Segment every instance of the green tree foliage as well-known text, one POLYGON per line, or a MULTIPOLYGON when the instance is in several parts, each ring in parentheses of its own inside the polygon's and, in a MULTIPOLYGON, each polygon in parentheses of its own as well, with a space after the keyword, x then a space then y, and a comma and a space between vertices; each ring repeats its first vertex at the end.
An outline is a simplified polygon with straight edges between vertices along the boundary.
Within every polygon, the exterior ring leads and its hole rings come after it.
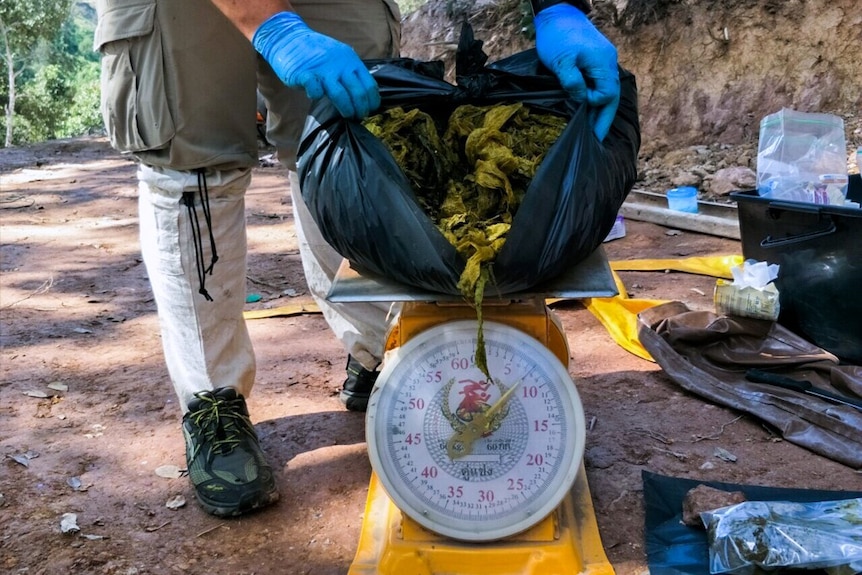
POLYGON ((0 68, 4 72, 0 81, 0 101, 6 110, 0 124, 4 128, 6 146, 79 135, 100 129, 98 56, 92 49, 95 14, 90 3, 70 0, 0 0, 0 68))

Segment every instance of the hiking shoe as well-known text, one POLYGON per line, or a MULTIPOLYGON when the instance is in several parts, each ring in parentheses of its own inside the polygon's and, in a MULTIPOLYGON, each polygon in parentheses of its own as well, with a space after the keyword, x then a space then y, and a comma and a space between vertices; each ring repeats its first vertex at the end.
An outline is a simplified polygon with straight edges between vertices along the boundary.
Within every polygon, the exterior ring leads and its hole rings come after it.
POLYGON ((347 376, 340 394, 340 399, 349 411, 366 412, 370 394, 379 374, 378 370, 372 371, 366 369, 357 361, 352 356, 348 356, 346 371, 347 371, 347 376))
POLYGON ((187 472, 194 487, 198 501, 207 512, 218 517, 236 516, 264 507, 279 500, 272 471, 260 449, 259 440, 251 423, 244 398, 233 389, 226 387, 211 391, 198 392, 188 405, 189 411, 184 415, 182 425, 186 443, 187 472))

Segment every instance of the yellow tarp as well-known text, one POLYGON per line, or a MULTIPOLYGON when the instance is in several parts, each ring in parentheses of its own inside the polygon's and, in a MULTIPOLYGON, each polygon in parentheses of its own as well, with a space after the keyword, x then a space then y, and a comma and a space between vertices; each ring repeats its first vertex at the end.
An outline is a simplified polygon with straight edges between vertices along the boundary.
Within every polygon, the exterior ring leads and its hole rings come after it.
MULTIPOLYGON (((670 270, 728 279, 732 278, 731 268, 743 264, 742 255, 722 255, 719 256, 694 257, 678 259, 649 259, 613 261, 610 264, 619 295, 609 298, 587 298, 582 300, 584 305, 602 324, 611 336, 620 346, 637 356, 647 360, 654 361, 639 341, 637 315, 642 311, 651 307, 665 303, 670 300, 629 298, 624 284, 616 272, 621 271, 661 271, 670 270)), ((299 303, 263 310, 252 310, 244 312, 244 319, 256 319, 312 313, 321 313, 316 303, 299 303)))
POLYGON ((692 257, 681 259, 648 259, 630 260, 610 262, 611 270, 620 271, 658 271, 671 270, 728 279, 732 279, 731 267, 741 266, 744 260, 741 255, 725 255, 721 256, 692 257))
POLYGON ((252 310, 243 311, 243 316, 246 320, 285 316, 290 316, 314 313, 322 313, 316 303, 297 303, 268 309, 252 310))
POLYGON ((625 286, 615 271, 660 271, 671 270, 723 278, 732 278, 731 268, 743 264, 743 258, 740 254, 719 256, 695 257, 679 259, 647 259, 609 262, 620 295, 609 298, 591 298, 583 300, 584 305, 604 326, 613 339, 623 348, 641 358, 655 361, 641 344, 638 337, 638 314, 645 309, 667 302, 667 300, 628 298, 625 286))

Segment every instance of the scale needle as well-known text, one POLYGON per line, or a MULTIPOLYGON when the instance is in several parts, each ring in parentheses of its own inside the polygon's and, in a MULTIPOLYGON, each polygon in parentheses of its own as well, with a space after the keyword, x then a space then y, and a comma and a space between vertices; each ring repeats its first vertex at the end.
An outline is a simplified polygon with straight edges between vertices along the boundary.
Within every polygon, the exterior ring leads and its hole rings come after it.
POLYGON ((471 453, 473 442, 480 438, 490 431, 490 427, 494 416, 506 405, 511 395, 520 383, 520 379, 503 393, 497 402, 485 411, 474 414, 471 420, 453 434, 447 442, 447 453, 452 460, 461 458, 471 453))
POLYGON ((490 423, 490 418, 498 412, 507 402, 512 393, 513 393, 521 381, 519 380, 501 395, 499 400, 484 413, 485 417, 489 420, 486 423, 486 432, 490 423))

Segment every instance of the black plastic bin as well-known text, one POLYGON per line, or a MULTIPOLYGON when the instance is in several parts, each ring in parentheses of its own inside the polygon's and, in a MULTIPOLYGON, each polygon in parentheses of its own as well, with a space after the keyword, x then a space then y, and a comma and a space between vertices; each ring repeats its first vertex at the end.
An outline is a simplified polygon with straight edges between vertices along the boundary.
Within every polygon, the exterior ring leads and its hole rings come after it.
MULTIPOLYGON (((737 201, 743 257, 780 265, 776 284, 780 294, 780 323, 815 344, 837 355, 842 361, 862 365, 862 225, 862 209, 773 200, 761 197, 754 190, 734 192, 730 196, 737 201)), ((857 174, 852 180, 847 196, 857 201, 862 194, 862 185, 857 174)))

